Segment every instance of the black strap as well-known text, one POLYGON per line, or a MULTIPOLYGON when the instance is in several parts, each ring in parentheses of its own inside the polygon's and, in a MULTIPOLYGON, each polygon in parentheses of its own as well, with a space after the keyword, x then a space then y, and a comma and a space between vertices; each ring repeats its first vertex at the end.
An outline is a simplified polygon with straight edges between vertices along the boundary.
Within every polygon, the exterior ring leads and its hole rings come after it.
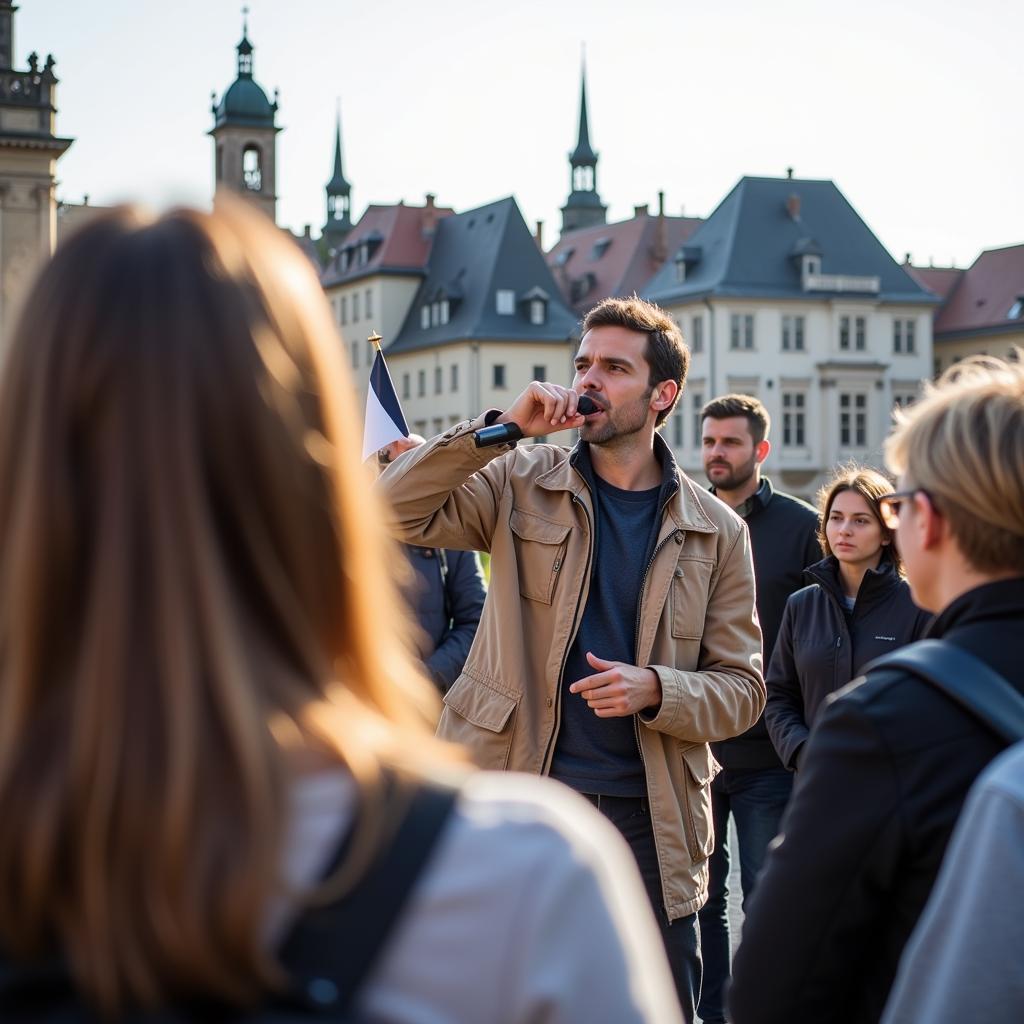
MULTIPOLYGON (((354 889, 339 901, 304 912, 278 953, 281 963, 293 981, 290 1002, 295 1000, 333 1020, 344 1016, 386 943, 449 818, 457 798, 457 790, 445 787, 422 785, 412 793, 407 812, 386 848, 382 850, 354 889)), ((334 859, 334 866, 341 861, 350 845, 346 842, 334 859)))
POLYGON ((952 643, 928 638, 875 659, 864 668, 863 675, 879 669, 903 669, 931 683, 1009 744, 1024 739, 1024 696, 1001 675, 975 656, 952 643))

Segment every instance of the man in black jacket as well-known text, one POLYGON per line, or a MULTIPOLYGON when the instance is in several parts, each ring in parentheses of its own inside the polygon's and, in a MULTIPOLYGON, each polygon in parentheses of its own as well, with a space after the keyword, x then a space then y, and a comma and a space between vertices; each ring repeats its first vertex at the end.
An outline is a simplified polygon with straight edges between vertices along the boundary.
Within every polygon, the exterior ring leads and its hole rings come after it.
MULTIPOLYGON (((811 733, 779 841, 770 852, 749 908, 729 1001, 734 1024, 809 1021, 825 1024, 878 1022, 905 944, 925 904, 968 789, 981 770, 1004 744, 965 709, 913 674, 886 670, 871 672, 834 695, 811 733)), ((1024 368, 991 360, 962 364, 905 414, 887 444, 887 462, 900 476, 897 492, 882 499, 883 514, 894 528, 916 604, 938 614, 929 633, 980 658, 1024 693, 1024 666, 1019 651, 1024 619, 1024 368)))
MULTIPOLYGON (((750 534, 757 591, 756 604, 763 635, 764 665, 769 663, 788 597, 803 586, 802 570, 823 556, 817 536, 818 516, 814 508, 797 498, 774 490, 769 479, 761 477, 761 467, 770 452, 770 418, 763 404, 753 396, 728 395, 713 399, 701 411, 703 468, 715 494, 745 519, 750 534)), ((776 835, 792 786, 792 775, 783 766, 770 741, 762 718, 750 729, 734 739, 712 744, 712 751, 724 768, 711 785, 715 847, 709 862, 709 898, 699 915, 704 973, 698 1013, 705 1024, 719 1024, 725 1020, 723 996, 730 969, 730 941, 727 912, 727 883, 730 861, 728 823, 731 815, 735 823, 744 903, 749 898, 771 839, 776 835)))

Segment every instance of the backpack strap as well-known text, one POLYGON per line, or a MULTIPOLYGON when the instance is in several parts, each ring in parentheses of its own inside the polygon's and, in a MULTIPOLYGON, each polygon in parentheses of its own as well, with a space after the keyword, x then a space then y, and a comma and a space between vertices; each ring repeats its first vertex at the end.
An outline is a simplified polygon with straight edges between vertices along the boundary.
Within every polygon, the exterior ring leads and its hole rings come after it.
MULTIPOLYGON (((362 983, 366 980, 393 930, 415 884, 422 873, 454 809, 459 791, 454 788, 423 784, 414 790, 404 818, 354 889, 335 902, 307 910, 297 922, 279 952, 279 960, 293 981, 285 1001, 335 1020, 349 1012, 362 983)), ((342 861, 351 843, 348 837, 334 858, 328 873, 342 861)))
POLYGON ((975 656, 952 643, 937 639, 926 639, 874 659, 862 670, 864 675, 879 669, 902 669, 930 683, 971 714, 999 737, 1011 744, 1024 738, 1024 696, 1001 675, 975 656))

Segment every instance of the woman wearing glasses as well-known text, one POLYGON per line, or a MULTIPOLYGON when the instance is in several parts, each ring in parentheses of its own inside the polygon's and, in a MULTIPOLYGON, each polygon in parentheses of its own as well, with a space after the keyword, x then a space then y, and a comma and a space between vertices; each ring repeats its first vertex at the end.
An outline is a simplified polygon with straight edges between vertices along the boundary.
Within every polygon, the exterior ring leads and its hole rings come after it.
POLYGON ((765 722, 775 748, 786 767, 796 769, 810 729, 826 697, 856 677, 864 665, 876 657, 923 637, 931 617, 913 604, 891 530, 883 518, 882 504, 894 489, 882 475, 868 468, 854 466, 842 469, 821 492, 819 539, 826 557, 804 571, 810 585, 789 597, 772 659, 766 673, 767 699, 765 722))

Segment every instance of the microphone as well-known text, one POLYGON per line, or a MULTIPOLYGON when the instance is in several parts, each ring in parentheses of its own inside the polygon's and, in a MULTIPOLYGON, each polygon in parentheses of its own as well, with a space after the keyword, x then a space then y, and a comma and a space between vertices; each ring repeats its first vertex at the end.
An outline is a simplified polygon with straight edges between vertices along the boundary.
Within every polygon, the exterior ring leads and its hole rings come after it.
MULTIPOLYGON (((476 447, 486 447, 518 441, 523 435, 521 428, 514 421, 482 428, 474 433, 474 439, 476 447)), ((596 412, 601 408, 593 399, 586 395, 581 395, 578 400, 577 407, 577 412, 584 415, 589 415, 596 412)))

